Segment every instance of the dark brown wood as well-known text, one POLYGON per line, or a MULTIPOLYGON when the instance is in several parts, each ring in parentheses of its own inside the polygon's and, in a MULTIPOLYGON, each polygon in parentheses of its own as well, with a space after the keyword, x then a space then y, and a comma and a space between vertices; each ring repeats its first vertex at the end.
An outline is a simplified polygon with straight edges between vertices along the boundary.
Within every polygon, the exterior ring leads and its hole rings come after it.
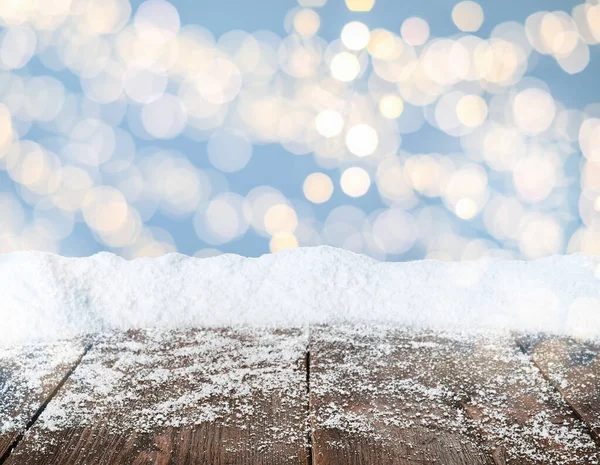
POLYGON ((190 330, 177 332, 144 331, 108 336, 96 342, 69 379, 10 457, 6 465, 77 464, 186 464, 227 465, 239 464, 306 465, 308 461, 307 399, 305 357, 307 338, 299 331, 190 330))
POLYGON ((58 343, 7 348, 0 349, 0 461, 9 453, 12 446, 25 430, 36 414, 50 398, 58 386, 75 366, 84 352, 84 344, 80 341, 69 341, 58 343))
POLYGON ((522 338, 519 341, 522 347, 531 357, 534 362, 544 375, 563 396, 575 412, 588 426, 595 440, 600 444, 600 345, 568 338, 550 337, 522 338))
POLYGON ((435 463, 444 464, 573 464, 598 463, 598 450, 584 426, 513 341, 508 338, 461 337, 430 333, 409 332, 385 328, 325 328, 311 329, 310 355, 311 419, 314 463, 320 465, 353 464, 377 464, 394 465, 435 463))

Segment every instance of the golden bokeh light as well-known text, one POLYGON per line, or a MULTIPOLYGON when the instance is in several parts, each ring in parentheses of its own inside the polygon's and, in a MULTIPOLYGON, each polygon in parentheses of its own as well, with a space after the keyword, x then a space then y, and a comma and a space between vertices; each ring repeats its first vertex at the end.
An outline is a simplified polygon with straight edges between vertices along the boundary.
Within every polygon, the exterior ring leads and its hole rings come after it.
POLYGON ((483 10, 479 4, 473 1, 467 0, 466 1, 462 1, 455 5, 452 11, 452 19, 457 28, 465 32, 474 32, 480 29, 484 19, 483 10))
POLYGON ((292 234, 298 225, 298 219, 295 210, 287 204, 277 204, 270 207, 266 212, 264 218, 265 229, 272 235, 280 233, 285 233, 292 234))
POLYGON ((269 248, 271 252, 275 253, 281 250, 290 249, 298 247, 298 240, 294 234, 286 233, 276 233, 271 239, 269 243, 269 248))
POLYGON ((399 117, 402 113, 404 108, 404 104, 402 100, 399 96, 393 94, 389 94, 382 97, 379 102, 379 109, 382 115, 386 118, 391 119, 395 119, 399 117))
POLYGON ((375 0, 345 0, 347 8, 351 11, 362 12, 370 11, 373 7, 375 3, 375 0))
POLYGON ((367 171, 359 167, 352 167, 343 171, 341 176, 340 183, 343 192, 350 197, 360 197, 368 192, 371 182, 370 177, 367 171))
POLYGON ((484 123, 488 113, 487 105, 484 99, 477 95, 465 95, 459 99, 456 108, 456 113, 460 122, 467 127, 474 128, 484 123))
POLYGON ((93 241, 128 258, 159 255, 189 247, 201 257, 248 247, 245 233, 256 234, 271 251, 307 245, 330 244, 382 259, 427 256, 452 261, 486 256, 535 258, 561 252, 600 253, 600 107, 592 94, 559 102, 565 91, 587 93, 600 36, 600 4, 588 0, 567 11, 533 11, 517 21, 498 21, 476 1, 455 1, 451 15, 458 34, 431 38, 430 19, 425 10, 413 10, 394 26, 378 23, 374 0, 345 0, 352 13, 332 31, 324 27, 331 13, 324 0, 298 0, 283 19, 283 28, 250 32, 239 29, 221 31, 181 18, 175 4, 166 0, 145 0, 133 9, 129 0, 0 1, 0 174, 8 183, 0 198, 0 251, 34 248, 62 252, 82 237, 82 227, 93 241), (173 227, 193 224, 192 247, 173 227), (342 195, 333 194, 337 177, 342 195), (281 169, 281 179, 269 170, 281 169))
POLYGON ((303 184, 303 191, 306 198, 312 202, 318 204, 326 202, 330 199, 334 189, 333 183, 330 177, 323 173, 316 172, 307 176, 303 184))
POLYGON ((297 33, 303 37, 307 38, 312 36, 316 34, 319 29, 320 25, 320 18, 317 12, 313 10, 308 8, 304 8, 299 10, 294 16, 293 23, 294 29, 297 33))
POLYGON ((114 188, 106 186, 94 187, 87 192, 83 200, 82 207, 83 216, 87 224, 95 231, 101 234, 109 234, 119 231, 127 221, 129 212, 129 207, 122 193, 118 190, 114 188))

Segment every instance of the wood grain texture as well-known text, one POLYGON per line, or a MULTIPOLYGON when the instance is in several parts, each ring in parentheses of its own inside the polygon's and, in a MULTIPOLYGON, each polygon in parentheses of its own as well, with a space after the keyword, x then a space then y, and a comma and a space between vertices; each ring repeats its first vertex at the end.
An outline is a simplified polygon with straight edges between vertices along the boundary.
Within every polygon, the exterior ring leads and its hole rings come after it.
POLYGON ((73 464, 184 464, 231 465, 238 464, 307 465, 308 459, 306 414, 307 406, 305 355, 307 339, 301 332, 206 330, 191 330, 176 332, 143 331, 106 337, 94 345, 64 386, 8 460, 6 465, 73 464))
POLYGON ((25 430, 27 426, 37 412, 49 399, 57 387, 75 366, 84 352, 84 344, 80 341, 68 341, 49 344, 7 348, 0 349, 0 458, 6 456, 15 441, 25 430))
POLYGON ((598 451, 585 427, 510 338, 466 338, 430 333, 417 333, 385 328, 324 328, 311 329, 310 356, 311 416, 314 463, 319 465, 354 464, 376 464, 394 465, 436 463, 451 464, 574 464, 597 463, 598 451))
POLYGON ((528 353, 536 365, 553 385, 562 395, 576 413, 588 426, 593 437, 600 445, 600 345, 568 338, 548 337, 537 337, 535 338, 521 338, 519 341, 524 351, 528 353))
POLYGON ((359 464, 405 465, 437 463, 469 465, 494 463, 476 430, 469 422, 459 405, 460 398, 456 398, 439 383, 430 369, 441 360, 428 360, 429 350, 419 351, 409 345, 413 342, 403 334, 384 329, 325 328, 311 328, 310 351, 311 423, 312 427, 313 461, 316 465, 359 464))

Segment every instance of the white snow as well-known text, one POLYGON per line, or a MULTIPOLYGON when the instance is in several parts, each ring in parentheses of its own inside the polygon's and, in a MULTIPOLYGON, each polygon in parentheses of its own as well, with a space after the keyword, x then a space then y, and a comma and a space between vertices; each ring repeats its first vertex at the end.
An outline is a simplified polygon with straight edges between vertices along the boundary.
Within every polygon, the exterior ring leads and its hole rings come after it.
POLYGON ((136 328, 171 328, 235 326, 298 327, 310 324, 349 322, 387 323, 411 328, 473 332, 502 331, 545 332, 600 340, 600 257, 577 255, 551 257, 529 262, 493 260, 451 263, 430 260, 400 263, 382 263, 361 255, 328 247, 317 247, 285 251, 255 259, 229 255, 200 259, 174 254, 155 259, 139 259, 127 261, 109 253, 102 253, 86 258, 66 258, 41 252, 19 252, 0 255, 0 346, 68 338, 89 333, 136 328))

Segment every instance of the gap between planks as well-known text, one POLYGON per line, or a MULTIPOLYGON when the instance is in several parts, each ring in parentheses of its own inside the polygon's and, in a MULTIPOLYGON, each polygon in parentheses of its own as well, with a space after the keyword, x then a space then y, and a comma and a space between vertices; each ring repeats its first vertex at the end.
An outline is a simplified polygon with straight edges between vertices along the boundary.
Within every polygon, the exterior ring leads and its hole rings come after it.
POLYGON ((308 426, 307 431, 307 459, 308 465, 314 465, 313 452, 313 438, 312 417, 311 410, 312 412, 311 397, 310 370, 310 338, 309 343, 306 348, 305 360, 306 374, 306 393, 307 397, 306 406, 307 406, 306 415, 307 415, 305 420, 308 426))
POLYGON ((27 432, 31 429, 50 403, 73 373, 80 364, 85 356, 92 347, 92 343, 87 343, 84 347, 84 349, 80 356, 69 370, 65 374, 40 406, 35 412, 32 417, 26 425, 24 430, 17 435, 5 452, 0 458, 0 465, 2 465, 6 462, 22 440, 27 432))
POLYGON ((575 417, 579 419, 584 426, 590 436, 600 449, 600 435, 599 437, 585 418, 575 404, 550 377, 534 358, 533 353, 529 353, 528 348, 524 345, 522 337, 515 336, 514 338, 515 343, 522 353, 526 355, 532 364, 551 387, 565 402, 572 412, 575 417))

